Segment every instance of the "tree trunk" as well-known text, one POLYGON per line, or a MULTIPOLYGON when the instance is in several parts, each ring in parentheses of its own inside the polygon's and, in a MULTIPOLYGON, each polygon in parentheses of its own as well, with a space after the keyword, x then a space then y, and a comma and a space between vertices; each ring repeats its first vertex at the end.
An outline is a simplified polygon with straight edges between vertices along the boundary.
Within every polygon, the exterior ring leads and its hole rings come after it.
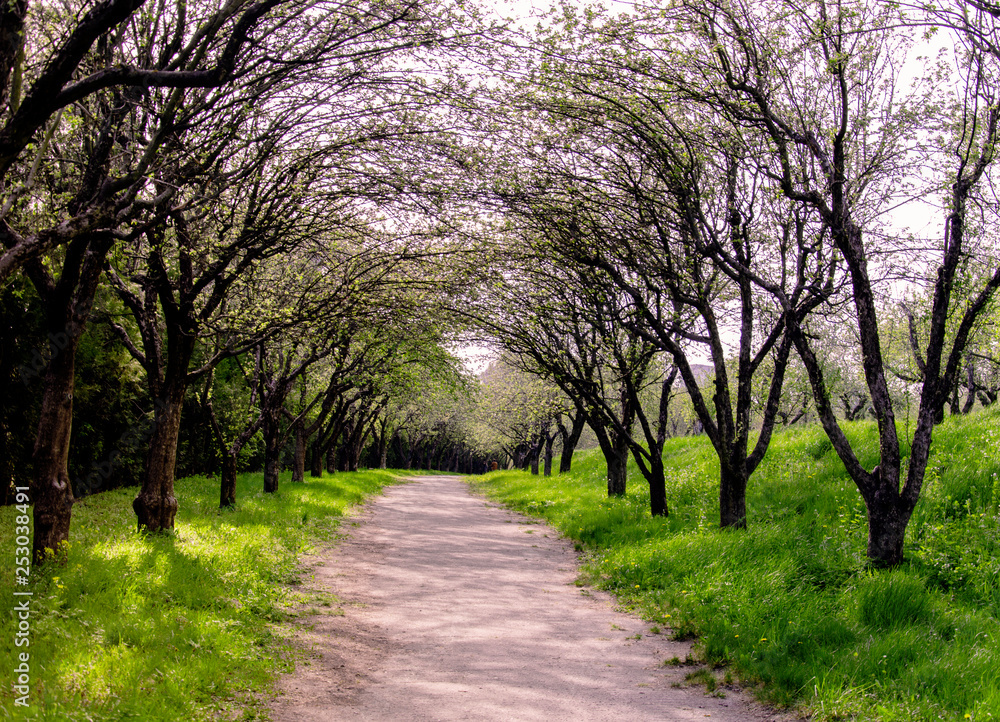
POLYGON ((967 395, 965 403, 961 410, 961 414, 966 415, 970 413, 974 407, 976 396, 976 387, 974 374, 974 370, 972 364, 968 364, 966 368, 966 379, 967 395))
POLYGON ((360 445, 352 442, 349 448, 347 449, 346 470, 350 472, 354 472, 358 471, 360 464, 361 449, 360 445))
POLYGON ((347 471, 354 472, 358 471, 364 449, 368 439, 370 430, 362 418, 355 425, 349 438, 345 450, 347 471))
POLYGON ((337 472, 337 445, 332 440, 326 450, 326 467, 328 473, 333 474, 337 472))
POLYGON ((263 409, 263 423, 262 427, 265 443, 264 480, 264 492, 273 493, 277 491, 279 483, 280 457, 280 408, 276 409, 263 409))
MULTIPOLYGON (((68 471, 68 460, 72 430, 73 400, 75 384, 75 355, 90 314, 101 275, 104 260, 113 240, 110 236, 80 236, 69 245, 58 280, 54 281, 38 262, 29 263, 25 269, 46 309, 47 339, 50 345, 48 359, 38 359, 39 364, 48 361, 43 377, 43 391, 32 461, 32 472, 29 491, 32 505, 33 527, 32 556, 37 563, 44 560, 46 548, 57 552, 68 541, 74 494, 68 471)), ((87 477, 87 483, 97 488, 110 473, 110 467, 106 472, 102 469, 87 477)))
POLYGON ((665 473, 664 466, 662 462, 662 456, 657 457, 655 454, 650 463, 650 474, 648 480, 650 492, 650 506, 652 516, 668 516, 668 507, 666 499, 665 482, 665 473))
POLYGON ((377 429, 375 446, 372 457, 372 461, 380 469, 385 469, 387 464, 388 442, 387 428, 388 424, 388 420, 383 417, 372 427, 377 429))
POLYGON ((575 416, 572 420, 572 425, 568 434, 562 434, 562 448, 560 460, 559 474, 571 472, 572 457, 586 423, 586 416, 583 412, 578 410, 575 416))
POLYGON ((68 472, 68 461, 72 424, 72 413, 75 376, 75 355, 80 333, 72 334, 60 331, 59 339, 68 338, 62 349, 53 340, 53 352, 44 375, 44 388, 33 456, 33 474, 30 486, 34 527, 32 553, 36 563, 44 560, 46 549, 57 551, 68 541, 74 495, 68 472))
POLYGON ((553 448, 556 436, 553 434, 547 437, 545 441, 544 466, 543 473, 546 478, 552 476, 553 448))
POLYGON ((321 432, 317 434, 312 446, 312 454, 310 475, 315 478, 320 478, 323 474, 323 460, 322 437, 321 432))
POLYGON ((235 506, 236 500, 237 464, 237 456, 229 453, 223 453, 222 458, 222 464, 220 484, 220 508, 231 508, 235 506))
POLYGON ((720 528, 728 528, 745 529, 747 525, 746 512, 746 492, 748 477, 745 468, 732 469, 724 467, 720 474, 720 528))
POLYGON ((869 529, 867 556, 872 564, 879 567, 891 567, 903 562, 903 547, 906 528, 912 511, 905 509, 905 505, 899 500, 865 499, 869 529))
POLYGON ((617 450, 606 458, 608 466, 608 474, 607 478, 608 488, 608 496, 623 496, 626 492, 628 449, 625 447, 617 450))
MULTIPOLYGON (((613 428, 610 434, 611 438, 612 454, 615 460, 614 467, 614 479, 612 473, 612 467, 609 462, 608 481, 609 495, 620 496, 626 494, 627 466, 630 450, 629 445, 630 437, 613 428)), ((623 415, 626 428, 631 429, 634 418, 634 412, 630 412, 626 406, 623 415)))
POLYGON ((141 490, 133 502, 133 508, 137 518, 137 527, 140 532, 158 532, 172 530, 179 502, 173 494, 174 474, 183 400, 186 387, 184 380, 176 379, 165 388, 163 397, 156 400, 153 425, 146 461, 146 469, 141 490))
POLYGON ((300 421, 295 427, 293 469, 292 482, 304 483, 305 474, 306 439, 302 422, 300 421))

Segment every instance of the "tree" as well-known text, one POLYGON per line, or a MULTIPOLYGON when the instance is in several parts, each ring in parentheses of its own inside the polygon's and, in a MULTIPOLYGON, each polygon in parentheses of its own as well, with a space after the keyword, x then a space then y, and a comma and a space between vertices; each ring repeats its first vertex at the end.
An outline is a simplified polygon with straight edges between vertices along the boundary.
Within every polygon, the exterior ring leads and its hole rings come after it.
MULTIPOLYGON (((213 12, 181 2, 172 8, 161 7, 162 14, 139 12, 144 0, 102 0, 77 19, 66 14, 57 19, 65 33, 54 33, 58 40, 47 46, 39 27, 28 21, 28 2, 6 3, 0 50, 0 99, 6 101, 6 121, 0 131, 0 181, 6 185, 11 169, 36 168, 48 150, 52 132, 60 123, 59 112, 96 95, 115 97, 116 116, 125 117, 141 95, 153 88, 218 88, 232 81, 248 40, 263 17, 290 0, 267 0, 247 5, 229 5, 213 12), (25 62, 27 47, 44 59, 33 78, 25 62), (31 140, 48 125, 46 138, 35 151, 35 160, 31 160, 31 140), (158 42, 170 38, 156 53, 158 42)), ((136 180, 147 174, 160 139, 154 135, 150 146, 136 156, 140 165, 114 179, 102 177, 103 155, 109 153, 108 144, 114 141, 105 133, 103 142, 95 143, 86 197, 77 198, 69 215, 46 225, 20 229, 0 218, 0 240, 5 245, 0 261, 0 283, 31 260, 38 260, 60 245, 107 228, 109 217, 122 210, 120 193, 137 195, 136 180)), ((36 171, 22 173, 27 182, 6 190, 3 216, 9 213, 14 201, 22 200, 31 189, 36 171)))
MULTIPOLYGON (((817 291, 836 282, 831 255, 818 253, 820 230, 814 216, 766 193, 763 173, 753 166, 761 144, 733 129, 721 128, 712 114, 671 103, 676 94, 668 78, 660 77, 659 57, 647 45, 654 31, 590 13, 580 18, 569 8, 538 42, 538 59, 528 68, 530 79, 498 92, 505 105, 521 109, 517 122, 532 129, 529 137, 502 158, 505 170, 492 185, 509 215, 543 239, 538 251, 554 265, 593 269, 583 286, 602 285, 625 297, 621 302, 579 307, 607 309, 630 334, 669 356, 720 459, 720 523, 727 528, 746 526, 746 483, 766 452, 777 416, 783 380, 792 346, 786 315, 806 316, 824 297, 817 291), (713 366, 709 399, 693 366, 706 357, 713 366), (772 313, 771 292, 783 294, 787 306, 772 313), (768 387, 762 400, 753 393, 763 377, 768 387)), ((642 423, 646 444, 633 447, 637 462, 654 477, 663 475, 655 449, 662 449, 672 382, 662 389, 663 424, 642 423)))
MULTIPOLYGON (((0 134, 0 178, 4 183, 0 238, 5 250, 0 259, 0 281, 22 267, 47 306, 46 332, 60 339, 60 350, 48 362, 33 460, 32 494, 34 521, 33 555, 42 560, 46 549, 56 550, 68 537, 73 493, 67 472, 76 350, 90 314, 105 258, 115 242, 130 243, 143 231, 132 223, 140 213, 172 195, 175 189, 151 188, 146 179, 158 172, 156 161, 171 136, 183 87, 217 88, 231 82, 244 58, 244 47, 266 13, 281 3, 272 0, 242 8, 230 6, 215 12, 184 6, 158 20, 146 15, 112 33, 141 3, 107 1, 96 5, 77 22, 60 17, 68 26, 66 38, 39 52, 47 59, 33 78, 21 60, 26 43, 41 43, 36 28, 25 22, 18 34, 23 46, 14 55, 15 68, 1 70, 10 112, 0 134), (152 49, 162 31, 176 38, 154 57, 152 49), (12 169, 25 181, 17 186, 6 182, 12 169), (29 143, 44 126, 48 128, 36 149, 29 143), (186 46, 180 40, 185 31, 192 33, 186 46), (18 86, 28 86, 22 101, 18 86)), ((0 61, 7 62, 10 56, 0 51, 0 61)), ((14 4, 15 15, 27 5, 14 4)))
MULTIPOLYGON (((273 330, 305 315, 301 301, 309 292, 309 283, 319 283, 310 259, 300 258, 297 265, 286 261, 283 273, 260 268, 271 259, 288 254, 327 231, 330 219, 302 211, 311 179, 304 179, 297 163, 284 167, 271 161, 275 143, 282 137, 280 129, 269 125, 263 135, 271 140, 249 148, 249 157, 236 159, 225 145, 235 137, 234 129, 217 146, 207 142, 201 147, 212 161, 201 184, 189 179, 190 192, 175 197, 165 217, 147 224, 141 241, 121 251, 106 273, 133 320, 137 339, 121 324, 113 324, 125 345, 145 371, 155 416, 141 491, 134 504, 140 529, 155 531, 172 528, 177 506, 172 489, 182 405, 189 385, 208 374, 220 360, 253 345, 273 330), (200 339, 216 338, 215 351, 196 368, 190 368, 200 339), (224 152, 229 162, 219 169, 214 161, 224 152), (233 296, 240 286, 243 290, 242 309, 233 296), (297 266, 298 277, 286 271, 297 266)), ((225 118, 221 128, 240 128, 240 119, 225 118)))
POLYGON ((655 350, 627 320, 633 304, 604 273, 565 259, 556 264, 541 249, 553 231, 540 224, 527 233, 528 239, 509 239, 503 246, 505 269, 503 281, 487 281, 478 302, 469 311, 490 334, 493 343, 509 351, 512 363, 557 385, 594 431, 608 464, 608 495, 625 494, 628 456, 631 452, 650 487, 653 514, 667 513, 661 452, 667 432, 667 411, 675 374, 651 373, 655 350), (661 386, 654 418, 649 420, 640 398, 651 381, 670 381, 661 386), (632 438, 636 422, 643 432, 643 443, 632 438))
MULTIPOLYGON (((946 116, 936 115, 926 95, 901 93, 898 72, 910 33, 893 28, 899 19, 893 6, 819 2, 804 6, 773 2, 685 5, 675 17, 686 31, 685 72, 673 78, 684 98, 714 110, 726 123, 758 134, 770 152, 764 170, 776 190, 822 223, 831 249, 841 256, 849 282, 865 380, 879 432, 879 463, 871 470, 862 465, 838 422, 823 368, 813 348, 808 322, 789 313, 791 336, 808 372, 820 419, 835 449, 865 501, 869 521, 868 555, 874 564, 893 565, 902 561, 904 534, 923 483, 935 420, 952 392, 970 332, 1000 283, 995 248, 988 236, 969 236, 969 209, 994 162, 1000 112, 987 59, 973 44, 967 51, 955 101, 941 104, 946 116), (919 341, 923 366, 915 428, 904 459, 879 331, 879 274, 892 260, 898 268, 915 268, 933 283, 927 336, 919 341), (911 247, 892 248, 887 235, 880 235, 879 215, 903 201, 901 179, 914 172, 918 160, 925 172, 938 172, 934 182, 943 192, 944 234, 935 251, 921 254, 911 247), (958 272, 970 263, 982 281, 968 297, 950 340, 947 331, 958 272), (920 141, 923 122, 948 129, 925 147, 920 141)), ((935 94, 948 87, 956 76, 937 76, 935 94)))
MULTIPOLYGON (((157 413, 142 489, 134 504, 140 528, 152 531, 172 528, 176 505, 172 490, 181 407, 188 385, 208 372, 219 359, 262 340, 267 324, 257 324, 248 338, 230 337, 217 354, 193 370, 189 367, 200 335, 218 333, 219 318, 231 314, 228 297, 235 284, 247 284, 254 268, 268 259, 319 241, 336 246, 342 241, 360 241, 365 225, 377 221, 366 205, 384 184, 364 167, 344 168, 344 157, 383 151, 381 145, 417 133, 405 112, 412 109, 411 84, 401 82, 392 55, 437 38, 433 19, 417 23, 407 2, 365 7, 357 17, 342 6, 327 6, 320 1, 291 14, 260 48, 261 58, 226 97, 191 97, 180 107, 174 127, 184 127, 186 136, 173 138, 172 185, 187 187, 170 198, 160 220, 146 222, 145 241, 134 250, 141 262, 123 253, 123 265, 136 270, 111 274, 111 280, 134 317, 141 343, 132 341, 120 326, 123 341, 146 370, 157 413), (191 118, 207 101, 218 110, 197 128, 191 118)), ((277 443, 277 423, 270 415, 281 410, 288 390, 278 380, 288 368, 268 380, 281 402, 266 407, 261 429, 269 443, 277 443)), ((274 305, 273 324, 289 324, 288 311, 312 292, 299 285, 300 298, 274 305)), ((304 269, 317 285, 325 283, 304 269)))

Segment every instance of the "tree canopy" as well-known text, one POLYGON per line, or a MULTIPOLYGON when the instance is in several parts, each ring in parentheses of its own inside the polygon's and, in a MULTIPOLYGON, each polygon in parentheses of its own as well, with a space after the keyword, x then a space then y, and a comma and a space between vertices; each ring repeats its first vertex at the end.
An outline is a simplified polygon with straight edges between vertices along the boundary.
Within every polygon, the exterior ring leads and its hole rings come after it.
POLYGON ((905 530, 925 483, 935 423, 995 402, 1000 392, 996 294, 1000 273, 994 178, 1000 118, 996 8, 978 2, 929 7, 883 2, 673 2, 615 11, 567 3, 551 7, 533 30, 506 23, 473 4, 405 0, 347 5, 329 0, 242 0, 221 6, 199 0, 92 0, 78 12, 54 3, 7 2, 0 11, 0 306, 3 310, 3 443, 12 485, 31 487, 36 560, 68 541, 73 498, 124 482, 142 486, 134 502, 138 529, 155 533, 173 528, 175 470, 219 472, 221 506, 234 506, 237 469, 263 467, 265 491, 274 492, 282 464, 301 482, 310 473, 392 464, 481 472, 495 463, 551 473, 556 452, 565 472, 582 437, 599 445, 607 462, 609 494, 624 493, 630 457, 649 488, 652 515, 671 512, 662 458, 670 434, 705 433, 719 461, 719 524, 738 529, 754 523, 746 492, 781 425, 817 418, 867 506, 870 560, 891 566, 902 561, 905 530), (869 464, 845 432, 845 423, 868 416, 878 428, 878 462, 869 464), (128 419, 102 427, 88 390, 94 379, 118 379, 107 395, 128 419), (495 362, 477 376, 459 358, 470 343, 491 348, 495 362), (32 449, 14 423, 28 418, 36 433, 32 449))

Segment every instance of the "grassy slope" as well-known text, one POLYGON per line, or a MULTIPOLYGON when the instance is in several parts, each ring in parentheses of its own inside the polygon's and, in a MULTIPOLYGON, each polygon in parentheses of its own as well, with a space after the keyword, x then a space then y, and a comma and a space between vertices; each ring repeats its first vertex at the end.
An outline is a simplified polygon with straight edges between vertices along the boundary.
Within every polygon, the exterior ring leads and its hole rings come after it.
MULTIPOLYGON (((906 565, 889 573, 870 573, 865 566, 866 525, 862 501, 819 428, 790 430, 776 436, 765 462, 752 479, 748 497, 749 532, 717 530, 717 462, 706 439, 675 439, 667 444, 669 519, 651 519, 640 475, 631 469, 629 494, 622 500, 608 500, 600 454, 577 455, 572 474, 548 480, 516 472, 495 472, 478 483, 493 496, 524 512, 544 516, 587 552, 586 575, 657 625, 670 626, 678 636, 697 635, 697 654, 711 664, 727 664, 771 703, 803 705, 819 719, 902 720, 1000 719, 1000 413, 993 411, 947 422, 938 428, 924 495, 909 527, 906 565)), ((849 430, 870 467, 875 463, 876 438, 872 425, 856 424, 849 430)))
MULTIPOLYGON (((330 539, 347 508, 392 482, 389 472, 348 473, 292 485, 284 475, 278 494, 263 495, 260 473, 239 478, 237 511, 218 511, 218 481, 199 477, 177 481, 176 492, 180 502, 175 536, 138 537, 131 505, 135 489, 113 491, 87 498, 76 505, 67 564, 32 569, 33 604, 31 625, 32 708, 15 708, 10 683, 12 663, 5 672, 0 695, 0 719, 93 720, 141 719, 145 721, 255 718, 263 707, 255 695, 270 688, 277 674, 291 668, 290 652, 274 622, 284 619, 298 595, 287 586, 296 583, 299 554, 317 540, 330 539)), ((8 613, 0 617, 0 658, 14 660, 14 618, 8 613)), ((14 508, 0 508, 0 548, 13 552, 14 508)), ((13 600, 13 557, 1 567, 0 599, 13 600)))

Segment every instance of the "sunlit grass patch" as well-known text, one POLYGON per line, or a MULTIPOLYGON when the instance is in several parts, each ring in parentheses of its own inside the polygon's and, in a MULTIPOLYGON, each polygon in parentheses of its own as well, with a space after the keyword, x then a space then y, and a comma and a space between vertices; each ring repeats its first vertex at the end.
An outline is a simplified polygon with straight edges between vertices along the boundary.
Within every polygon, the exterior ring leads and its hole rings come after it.
MULTIPOLYGON (((330 540, 347 509, 395 480, 388 472, 341 473, 295 485, 285 476, 277 494, 263 494, 260 473, 239 477, 236 510, 218 510, 218 481, 200 477, 178 480, 175 492, 181 502, 174 534, 139 536, 131 508, 134 488, 90 496, 75 505, 71 541, 65 563, 32 570, 31 665, 32 671, 31 708, 15 708, 9 684, 0 693, 3 711, 15 719, 78 720, 124 719, 165 720, 252 719, 262 714, 262 692, 270 691, 277 674, 290 668, 291 657, 280 626, 295 599, 299 554, 324 540, 330 540)), ((0 648, 13 660, 13 618, 8 612, 0 625, 0 648)), ((0 539, 11 548, 12 508, 0 509, 0 539)), ((14 582, 9 565, 0 579, 0 594, 11 600, 14 582)))

